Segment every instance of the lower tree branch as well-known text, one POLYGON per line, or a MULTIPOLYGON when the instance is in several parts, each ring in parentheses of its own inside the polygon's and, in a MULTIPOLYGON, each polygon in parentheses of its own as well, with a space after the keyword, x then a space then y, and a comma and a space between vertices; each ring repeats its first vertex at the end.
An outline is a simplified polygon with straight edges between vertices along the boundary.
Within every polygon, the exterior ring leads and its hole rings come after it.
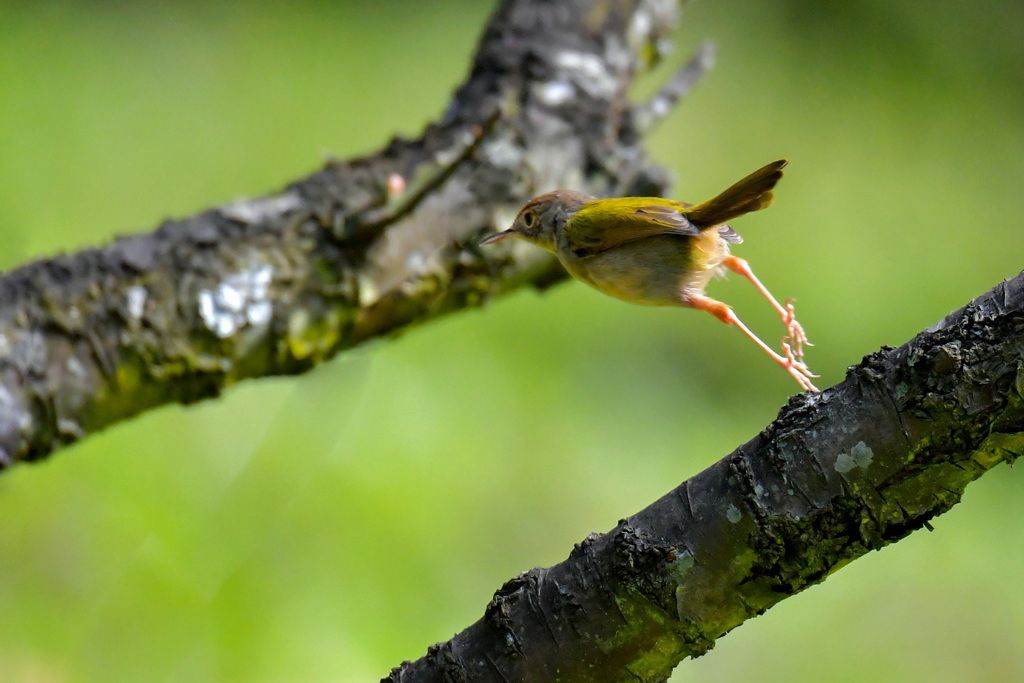
POLYGON ((498 589, 480 620, 445 643, 432 646, 425 657, 394 669, 387 680, 399 682, 470 680, 664 681, 682 659, 706 653, 720 636, 863 555, 905 537, 957 503, 968 484, 1002 461, 1012 462, 1024 449, 1024 273, 1004 282, 899 348, 883 348, 849 370, 846 380, 820 394, 797 395, 760 435, 607 533, 588 537, 560 565, 525 572, 498 589))

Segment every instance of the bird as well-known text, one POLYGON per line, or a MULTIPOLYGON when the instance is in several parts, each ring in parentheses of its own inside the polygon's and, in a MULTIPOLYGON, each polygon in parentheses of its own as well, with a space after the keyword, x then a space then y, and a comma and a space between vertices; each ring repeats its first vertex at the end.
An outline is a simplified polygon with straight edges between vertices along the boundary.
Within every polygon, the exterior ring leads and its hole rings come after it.
POLYGON ((657 197, 626 197, 598 198, 573 190, 558 190, 537 196, 523 206, 509 229, 485 237, 479 244, 490 245, 515 237, 555 254, 566 271, 576 279, 609 296, 635 304, 657 306, 676 306, 706 311, 724 323, 737 327, 795 379, 804 391, 818 391, 811 380, 816 377, 804 363, 804 346, 811 346, 801 324, 796 320, 792 298, 781 304, 754 274, 746 260, 730 254, 730 246, 744 240, 726 221, 769 207, 774 198, 773 191, 789 161, 782 159, 763 166, 706 202, 695 204, 657 197), (730 306, 707 295, 705 290, 712 278, 729 270, 749 280, 771 304, 788 331, 782 342, 782 353, 778 353, 754 334, 739 318, 730 306))

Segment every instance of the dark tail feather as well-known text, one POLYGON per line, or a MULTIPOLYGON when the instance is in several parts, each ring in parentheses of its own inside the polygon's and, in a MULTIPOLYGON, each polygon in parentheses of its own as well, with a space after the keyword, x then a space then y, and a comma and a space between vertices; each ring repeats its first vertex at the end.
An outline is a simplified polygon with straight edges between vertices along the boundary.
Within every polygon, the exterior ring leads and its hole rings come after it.
POLYGON ((766 208, 773 202, 772 190, 782 177, 782 169, 788 164, 788 160, 779 160, 765 166, 744 178, 710 200, 693 207, 686 212, 686 217, 699 228, 704 229, 718 225, 744 214, 766 208))

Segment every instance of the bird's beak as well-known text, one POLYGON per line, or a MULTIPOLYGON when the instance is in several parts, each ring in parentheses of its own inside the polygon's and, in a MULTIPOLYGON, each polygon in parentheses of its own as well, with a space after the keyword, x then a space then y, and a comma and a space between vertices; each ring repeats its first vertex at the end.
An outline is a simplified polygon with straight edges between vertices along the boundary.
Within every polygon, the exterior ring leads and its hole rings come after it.
POLYGON ((497 233, 484 238, 479 243, 481 246, 495 243, 503 240, 516 234, 516 233, 513 229, 509 229, 502 232, 497 233))

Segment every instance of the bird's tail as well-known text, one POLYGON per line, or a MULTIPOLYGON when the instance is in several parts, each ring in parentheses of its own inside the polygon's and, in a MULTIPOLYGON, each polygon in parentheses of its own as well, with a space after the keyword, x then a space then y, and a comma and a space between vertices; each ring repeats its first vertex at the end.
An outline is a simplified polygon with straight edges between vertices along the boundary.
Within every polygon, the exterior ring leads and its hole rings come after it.
POLYGON ((773 200, 773 188, 782 177, 782 169, 788 164, 788 160, 778 160, 763 167, 739 181, 712 199, 692 207, 686 211, 686 217, 698 228, 705 229, 722 224, 741 215, 769 207, 773 200))

